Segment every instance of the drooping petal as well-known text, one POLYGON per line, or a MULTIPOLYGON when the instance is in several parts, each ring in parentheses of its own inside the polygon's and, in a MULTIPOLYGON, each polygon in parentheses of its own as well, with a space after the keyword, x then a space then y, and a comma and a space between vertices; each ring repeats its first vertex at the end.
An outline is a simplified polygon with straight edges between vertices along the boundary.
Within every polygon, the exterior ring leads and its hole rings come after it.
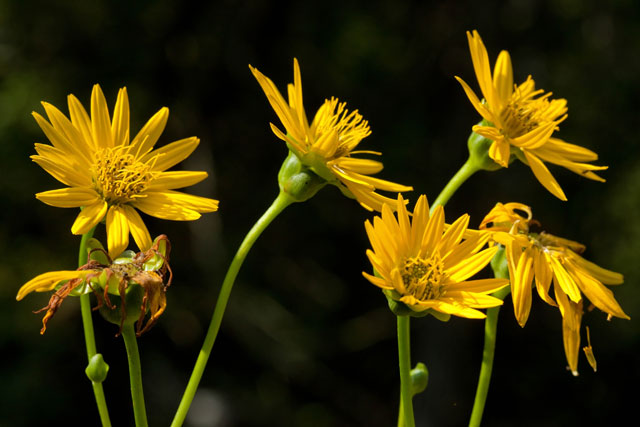
POLYGON ((529 316, 532 302, 532 283, 534 274, 534 270, 533 266, 536 249, 529 247, 525 251, 520 257, 517 264, 514 276, 512 279, 512 297, 514 308, 514 314, 520 326, 524 327, 529 316))
POLYGON ((142 219, 135 209, 127 205, 122 206, 123 212, 129 225, 129 229, 140 251, 147 251, 152 245, 152 240, 148 230, 142 219))
POLYGON ((123 208, 119 206, 111 206, 107 213, 106 224, 108 248, 109 254, 111 258, 117 258, 125 249, 126 251, 129 241, 129 224, 128 219, 123 208))
POLYGON ((90 271, 84 271, 72 270, 70 271, 54 271, 41 274, 32 279, 26 283, 20 288, 16 297, 18 301, 22 300, 26 295, 32 292, 43 292, 52 290, 59 282, 72 279, 85 277, 92 272, 90 271))
POLYGON ((98 224, 106 215, 108 206, 106 202, 102 200, 100 200, 92 205, 87 206, 80 212, 71 228, 72 233, 76 235, 85 234, 98 224))
POLYGON ((538 159, 535 155, 531 154, 526 150, 522 150, 534 174, 540 183, 555 196, 564 201, 568 200, 567 199, 560 186, 540 159, 538 159))

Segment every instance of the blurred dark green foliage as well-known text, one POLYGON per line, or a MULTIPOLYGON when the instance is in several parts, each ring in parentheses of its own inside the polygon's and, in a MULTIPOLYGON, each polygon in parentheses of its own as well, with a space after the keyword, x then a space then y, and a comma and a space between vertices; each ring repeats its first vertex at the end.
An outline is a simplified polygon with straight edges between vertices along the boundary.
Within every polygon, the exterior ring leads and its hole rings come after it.
MULTIPOLYGON (((600 371, 594 375, 582 357, 577 379, 564 369, 560 312, 536 300, 527 326, 520 330, 513 317, 509 297, 501 313, 494 376, 485 414, 486 426, 616 425, 634 414, 640 345, 640 261, 640 162, 637 124, 640 65, 640 3, 630 0, 605 2, 582 0, 480 2, 338 1, 311 2, 225 1, 202 3, 174 1, 0 1, 0 270, 1 426, 40 425, 62 419, 67 425, 97 425, 98 419, 88 380, 78 301, 68 299, 40 337, 40 317, 29 312, 46 304, 47 295, 31 295, 18 304, 14 299, 20 285, 38 273, 75 267, 79 238, 69 234, 76 210, 45 207, 32 194, 62 186, 29 160, 35 142, 48 142, 30 115, 44 99, 66 112, 66 95, 73 92, 87 105, 93 83, 100 83, 112 107, 119 87, 129 88, 134 132, 162 105, 170 108, 169 122, 159 145, 196 134, 203 142, 182 168, 209 171, 210 179, 188 191, 221 200, 220 211, 193 223, 171 223, 144 217, 153 235, 168 234, 173 244, 172 261, 175 279, 168 293, 168 309, 156 326, 139 340, 150 424, 168 426, 197 355, 226 266, 245 233, 277 194, 276 174, 286 154, 285 145, 270 133, 268 121, 278 122, 246 64, 257 66, 282 89, 292 80, 292 57, 300 59, 306 107, 310 115, 326 97, 337 96, 369 119, 373 132, 362 148, 383 151, 384 178, 416 187, 412 199, 425 192, 431 201, 466 158, 466 139, 478 117, 453 75, 476 85, 464 31, 478 28, 494 62, 501 48, 511 51, 517 82, 532 74, 539 86, 569 100, 569 118, 557 136, 595 150, 611 169, 603 173, 606 185, 551 167, 570 200, 564 203, 553 198, 520 162, 494 173, 480 172, 456 194, 446 208, 449 220, 468 211, 475 226, 496 202, 517 201, 529 204, 547 231, 587 244, 586 258, 626 275, 625 284, 613 290, 632 321, 611 320, 596 310, 585 315, 600 371)), ((359 275, 368 266, 363 221, 371 215, 330 187, 308 202, 290 207, 259 239, 240 274, 188 425, 287 426, 394 425, 399 396, 394 322, 383 295, 359 275)), ((413 322, 413 361, 425 361, 430 373, 428 389, 414 399, 418 425, 465 425, 470 413, 482 351, 483 322, 455 318, 445 324, 426 317, 413 322)), ((111 368, 104 386, 114 425, 133 425, 124 347, 115 327, 95 316, 99 348, 111 368)))

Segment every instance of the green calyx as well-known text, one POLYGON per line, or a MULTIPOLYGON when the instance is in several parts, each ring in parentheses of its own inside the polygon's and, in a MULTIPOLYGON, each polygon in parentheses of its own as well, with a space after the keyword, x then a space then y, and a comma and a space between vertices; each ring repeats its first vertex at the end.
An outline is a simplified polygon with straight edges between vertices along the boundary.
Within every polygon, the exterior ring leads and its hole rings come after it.
POLYGON ((111 323, 118 325, 132 325, 140 318, 142 305, 144 294, 144 289, 140 286, 128 286, 125 293, 124 304, 119 296, 110 296, 111 307, 105 302, 100 306, 99 311, 103 318, 111 323), (122 310, 124 305, 124 315, 122 310))
MULTIPOLYGON (((489 149, 493 142, 493 141, 474 132, 471 132, 468 141, 469 159, 475 168, 481 170, 494 171, 503 167, 495 162, 489 155, 489 149)), ((477 124, 483 126, 491 126, 491 124, 485 120, 483 120, 477 124)))
POLYGON ((98 353, 90 357, 89 363, 85 371, 86 375, 92 382, 97 383, 102 383, 106 378, 109 370, 109 366, 104 360, 102 354, 98 353))
MULTIPOLYGON (((502 278, 509 279, 510 277, 508 266, 508 261, 506 255, 505 248, 501 246, 498 252, 495 254, 490 263, 492 269, 496 278, 502 278)), ((510 293, 511 287, 507 286, 493 293, 492 296, 493 296, 502 300, 510 293)))
POLYGON ((295 155, 291 150, 282 165, 278 175, 278 179, 280 190, 285 193, 296 202, 302 202, 307 200, 314 196, 319 190, 327 184, 327 181, 318 175, 302 163, 296 154, 295 155))
POLYGON ((411 307, 400 301, 401 295, 394 290, 390 290, 384 289, 383 293, 387 299, 388 305, 391 311, 397 316, 408 316, 417 318, 431 315, 437 319, 444 322, 448 321, 450 319, 450 315, 436 310, 430 309, 419 311, 414 310, 411 307))

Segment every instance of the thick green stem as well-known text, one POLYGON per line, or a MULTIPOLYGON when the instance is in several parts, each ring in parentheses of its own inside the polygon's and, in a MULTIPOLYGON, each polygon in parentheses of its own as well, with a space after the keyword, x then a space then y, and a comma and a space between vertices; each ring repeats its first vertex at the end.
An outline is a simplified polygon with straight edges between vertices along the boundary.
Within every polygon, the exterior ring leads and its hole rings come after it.
POLYGON ((233 259, 224 279, 209 327, 193 371, 171 426, 177 427, 182 425, 194 397, 216 339, 235 279, 249 251, 257 239, 272 221, 289 205, 295 201, 282 190, 270 207, 254 225, 245 237, 233 259))
POLYGON ((401 398, 399 422, 403 422, 403 427, 415 427, 412 399, 411 369, 410 348, 410 316, 397 316, 398 353, 399 357, 399 364, 401 387, 401 398))
MULTIPOLYGON (((95 341, 90 298, 89 294, 80 295, 81 312, 87 352, 89 362, 97 352, 95 341)), ((106 400, 102 384, 102 382, 91 381, 94 394, 101 422, 103 427, 111 426, 106 400)), ((95 228, 94 228, 82 236, 79 252, 78 263, 79 267, 85 265, 88 259, 87 242, 93 235, 95 228)))
POLYGON ((129 370, 131 392, 133 405, 135 423, 136 427, 147 427, 148 425, 144 399, 141 372, 141 366, 136 336, 133 324, 124 324, 122 330, 122 336, 124 340, 127 354, 129 370))
MULTIPOLYGON (((480 426, 487 397, 491 379, 495 350, 498 318, 500 307, 488 308, 486 313, 485 326, 485 333, 483 355, 474 404, 469 424, 470 427, 476 427, 480 426)), ((503 299, 509 294, 511 288, 507 287, 494 293, 493 296, 503 299)), ((496 278, 505 275, 499 274, 494 269, 496 278)), ((509 277, 507 272, 506 278, 509 277)))
POLYGON ((476 172, 481 170, 470 157, 450 180, 438 196, 431 206, 431 210, 440 205, 444 206, 461 185, 471 176, 476 172))

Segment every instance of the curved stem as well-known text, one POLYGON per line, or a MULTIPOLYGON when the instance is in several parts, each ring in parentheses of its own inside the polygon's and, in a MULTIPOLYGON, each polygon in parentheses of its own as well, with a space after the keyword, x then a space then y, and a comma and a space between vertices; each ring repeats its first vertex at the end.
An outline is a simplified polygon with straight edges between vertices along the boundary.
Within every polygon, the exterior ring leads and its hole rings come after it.
POLYGON ((410 316, 397 316, 397 325, 398 345, 399 363, 401 386, 401 398, 399 422, 402 421, 404 427, 415 427, 414 416, 412 402, 412 395, 410 349, 410 316))
MULTIPOLYGON (((81 313, 88 359, 90 361, 97 352, 92 318, 92 314, 90 298, 89 294, 85 294, 80 296, 81 313)), ((103 427, 110 427, 111 425, 102 382, 91 381, 94 394, 101 422, 103 427)), ((88 259, 87 242, 94 235, 95 227, 88 232, 82 235, 79 252, 78 261, 79 267, 85 265, 88 259)))
POLYGON ((233 259, 229 267, 223 282, 210 324, 192 374, 172 423, 171 427, 177 427, 182 425, 194 397, 216 339, 235 279, 249 251, 257 239, 272 221, 289 205, 295 201, 285 193, 282 191, 267 210, 251 229, 245 237, 233 259))
MULTIPOLYGON (((486 313, 485 326, 485 334, 483 354, 475 399, 469 424, 470 427, 476 427, 480 426, 490 384, 495 351, 498 318, 500 306, 496 307, 488 308, 486 313)), ((510 291, 510 287, 506 287, 494 293, 493 296, 503 299, 507 296, 510 291)), ((505 276, 495 271, 495 277, 505 276)), ((508 279, 508 272, 506 276, 508 279)))
POLYGON ((471 176, 477 171, 482 170, 472 161, 471 156, 450 180, 438 196, 431 206, 432 211, 439 205, 444 206, 461 185, 471 176))
POLYGON ((141 366, 136 336, 133 324, 124 324, 122 330, 122 336, 124 340, 127 354, 129 370, 131 392, 133 405, 134 415, 136 427, 147 427, 148 425, 144 399, 143 392, 141 372, 141 366))

